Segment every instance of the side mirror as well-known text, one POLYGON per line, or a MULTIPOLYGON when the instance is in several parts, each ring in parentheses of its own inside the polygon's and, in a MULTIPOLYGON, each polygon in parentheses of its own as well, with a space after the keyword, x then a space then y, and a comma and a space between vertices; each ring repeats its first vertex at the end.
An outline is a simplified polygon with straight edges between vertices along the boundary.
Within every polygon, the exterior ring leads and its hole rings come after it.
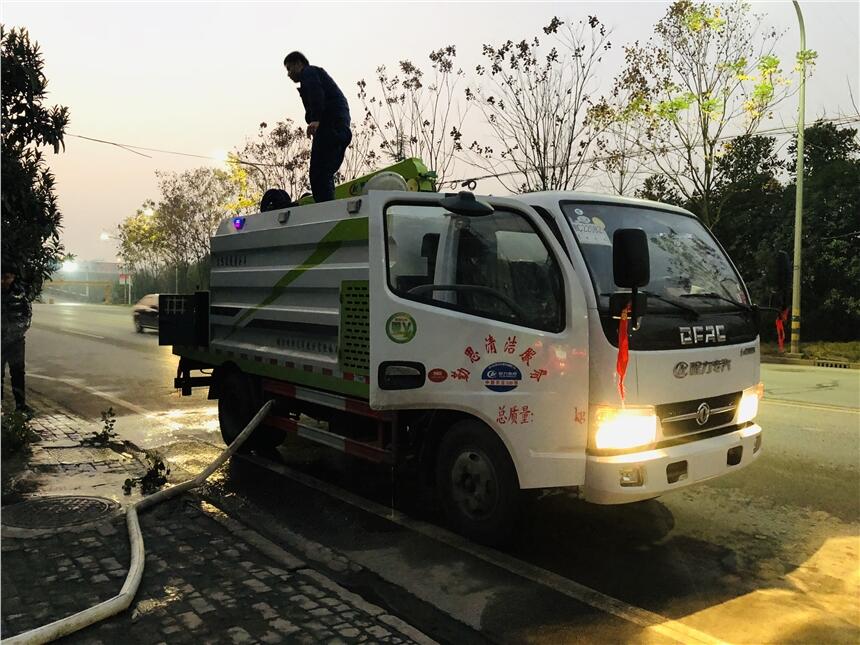
POLYGON ((613 269, 614 281, 617 286, 623 288, 635 289, 646 286, 650 280, 650 259, 646 233, 641 229, 617 229, 613 237, 613 269))

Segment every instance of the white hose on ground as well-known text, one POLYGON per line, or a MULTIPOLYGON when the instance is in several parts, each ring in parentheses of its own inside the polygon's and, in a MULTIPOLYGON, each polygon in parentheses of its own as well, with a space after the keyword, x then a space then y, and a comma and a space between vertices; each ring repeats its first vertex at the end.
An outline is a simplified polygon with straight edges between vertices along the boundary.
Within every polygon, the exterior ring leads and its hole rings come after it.
POLYGON ((118 595, 108 600, 72 615, 4 640, 3 643, 10 645, 33 645, 47 643, 101 621, 125 610, 132 604, 141 580, 144 568, 144 544, 138 521, 138 512, 174 497, 201 484, 228 459, 232 456, 268 413, 274 401, 267 401, 238 436, 210 465, 194 478, 168 489, 160 491, 142 499, 127 509, 126 517, 129 534, 131 558, 129 569, 125 582, 118 595))

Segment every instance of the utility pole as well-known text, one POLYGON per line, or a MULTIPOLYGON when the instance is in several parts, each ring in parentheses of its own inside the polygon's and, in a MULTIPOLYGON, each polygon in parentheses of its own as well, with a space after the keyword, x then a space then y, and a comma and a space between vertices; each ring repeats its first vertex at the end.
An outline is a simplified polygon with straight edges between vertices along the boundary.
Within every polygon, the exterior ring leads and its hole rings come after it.
POLYGON ((801 75, 799 97, 796 176, 796 195, 792 293, 791 337, 789 356, 800 357, 801 295, 801 255, 803 200, 804 152, 805 108, 806 52, 805 31, 803 17, 798 0, 792 0, 796 11, 800 30, 800 57, 801 75))

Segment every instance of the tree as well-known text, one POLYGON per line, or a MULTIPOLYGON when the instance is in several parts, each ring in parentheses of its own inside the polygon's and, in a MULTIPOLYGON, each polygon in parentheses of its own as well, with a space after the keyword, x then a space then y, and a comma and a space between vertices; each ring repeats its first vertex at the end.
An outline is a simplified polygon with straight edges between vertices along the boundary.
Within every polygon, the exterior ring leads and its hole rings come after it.
POLYGON ((645 179, 641 187, 634 192, 637 198, 650 200, 678 206, 682 206, 684 201, 683 199, 667 177, 663 175, 651 175, 645 179))
POLYGON ((226 171, 208 167, 201 167, 180 173, 157 172, 161 196, 155 219, 156 233, 162 242, 165 254, 171 264, 182 268, 186 274, 191 266, 196 267, 198 283, 205 284, 210 250, 210 239, 223 219, 231 214, 227 207, 235 200, 235 185, 226 171))
POLYGON ((463 77, 463 71, 455 66, 456 49, 452 44, 432 51, 429 55, 431 73, 427 74, 418 66, 406 59, 399 62, 399 73, 390 76, 386 66, 379 66, 375 72, 379 95, 370 95, 367 82, 363 79, 358 83, 359 91, 358 96, 365 108, 365 121, 379 138, 380 152, 394 162, 414 157, 421 158, 428 167, 437 173, 440 186, 450 174, 455 156, 461 149, 461 131, 469 106, 464 109, 458 101, 458 87, 463 77))
POLYGON ((485 44, 482 49, 487 65, 479 65, 475 70, 485 84, 473 90, 467 88, 467 98, 477 104, 492 133, 492 145, 483 145, 476 141, 469 148, 476 156, 476 165, 495 174, 502 168, 512 169, 513 181, 501 172, 500 182, 510 191, 573 190, 586 179, 590 167, 585 157, 606 119, 596 118, 595 111, 604 110, 592 96, 596 83, 596 71, 604 53, 610 46, 605 26, 593 15, 586 21, 566 23, 555 16, 543 32, 554 40, 553 46, 545 47, 538 37, 516 43, 509 40, 497 46, 485 44))
MULTIPOLYGON (((819 122, 805 128, 804 163, 804 201, 801 273, 803 338, 811 339, 856 340, 860 317, 860 146, 857 142, 858 130, 853 128, 838 128, 832 124, 819 122)), ((779 242, 784 249, 791 250, 794 230, 795 185, 793 181, 785 190, 786 223, 779 242)), ((796 162, 796 145, 791 145, 789 165, 794 169, 796 162)))
POLYGON ((272 187, 286 190, 295 200, 310 190, 308 171, 310 156, 310 141, 306 135, 305 129, 290 119, 275 123, 271 130, 266 122, 261 123, 255 140, 247 140, 242 148, 237 148, 232 159, 244 169, 250 197, 254 197, 257 204, 264 192, 272 187))
MULTIPOLYGON (((790 80, 782 73, 780 60, 772 53, 779 34, 772 30, 760 35, 761 17, 750 13, 749 5, 742 2, 717 6, 685 0, 676 0, 655 26, 655 36, 642 46, 638 43, 625 48, 626 66, 616 82, 617 88, 631 95, 631 116, 645 125, 647 136, 641 141, 653 170, 669 179, 707 226, 714 226, 723 215, 723 205, 715 198, 721 184, 721 169, 717 162, 723 140, 730 135, 747 135, 755 132, 763 119, 770 117, 772 108, 789 93, 790 80)), ((815 58, 815 52, 808 51, 797 54, 809 63, 815 58)))
MULTIPOLYGON (((211 167, 203 167, 179 173, 171 172, 157 172, 160 195, 159 201, 147 200, 135 214, 125 219, 118 227, 121 258, 135 274, 135 283, 155 284, 159 275, 167 269, 175 273, 176 281, 187 287, 189 272, 193 270, 195 279, 194 284, 204 287, 208 284, 208 266, 210 251, 210 239, 223 219, 239 211, 257 210, 248 206, 242 208, 242 198, 238 191, 235 174, 211 167)), ((170 281, 165 281, 165 286, 172 286, 170 281)))
POLYGON ((156 275, 164 263, 164 241, 161 236, 159 228, 156 224, 156 203, 147 199, 135 214, 123 220, 117 227, 117 236, 119 243, 119 253, 128 271, 135 274, 142 274, 156 275))
POLYGON ((779 232, 787 226, 791 220, 786 211, 783 196, 784 187, 778 179, 786 165, 776 152, 776 138, 767 136, 745 135, 726 143, 717 159, 717 170, 720 181, 714 193, 715 200, 729 216, 721 217, 713 227, 713 231, 734 261, 757 303, 766 304, 772 301, 771 294, 778 289, 773 269, 778 251, 789 250, 781 245, 779 232))
POLYGON ((599 109, 592 110, 592 118, 599 122, 597 129, 602 133, 593 141, 597 154, 590 165, 592 169, 598 171, 604 179, 612 193, 624 196, 630 194, 639 183, 639 176, 643 163, 644 152, 639 142, 645 136, 645 129, 641 121, 631 117, 631 98, 616 87, 609 99, 603 99, 599 105, 599 109))
MULTIPOLYGON (((858 130, 850 128, 838 128, 835 124, 822 121, 818 121, 805 129, 804 144, 804 175, 816 175, 818 171, 835 162, 844 163, 860 152, 860 142, 858 142, 858 130)), ((797 140, 795 136, 789 146, 789 154, 791 158, 790 170, 796 173, 797 140)))
POLYGON ((60 241, 61 216, 54 189, 54 177, 47 167, 40 147, 51 146, 56 154, 64 144, 64 134, 69 121, 68 107, 56 105, 49 108, 43 105, 47 92, 47 79, 44 73, 44 60, 37 43, 31 42, 26 28, 8 30, 0 24, 0 52, 2 56, 2 106, 0 116, 2 123, 2 197, 2 255, 4 260, 16 263, 29 296, 33 298, 41 292, 42 284, 58 266, 64 249, 60 241))
POLYGON ((369 114, 365 114, 363 121, 359 124, 353 123, 351 127, 353 136, 351 143, 346 152, 344 161, 336 177, 336 182, 341 183, 351 181, 376 169, 381 158, 375 149, 377 141, 377 128, 369 114))

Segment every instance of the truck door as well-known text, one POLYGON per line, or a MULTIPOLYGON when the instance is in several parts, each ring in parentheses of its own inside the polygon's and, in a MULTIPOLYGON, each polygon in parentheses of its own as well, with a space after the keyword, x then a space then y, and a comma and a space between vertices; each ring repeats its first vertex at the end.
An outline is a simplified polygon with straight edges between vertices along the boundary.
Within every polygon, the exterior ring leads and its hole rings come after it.
POLYGON ((496 431, 512 455, 522 488, 581 484, 584 479, 588 390, 588 332, 586 304, 582 288, 562 247, 539 216, 525 204, 499 198, 480 198, 495 209, 488 215, 455 214, 440 205, 443 195, 381 192, 372 192, 368 198, 370 286, 370 404, 376 409, 445 409, 466 412, 496 431))

